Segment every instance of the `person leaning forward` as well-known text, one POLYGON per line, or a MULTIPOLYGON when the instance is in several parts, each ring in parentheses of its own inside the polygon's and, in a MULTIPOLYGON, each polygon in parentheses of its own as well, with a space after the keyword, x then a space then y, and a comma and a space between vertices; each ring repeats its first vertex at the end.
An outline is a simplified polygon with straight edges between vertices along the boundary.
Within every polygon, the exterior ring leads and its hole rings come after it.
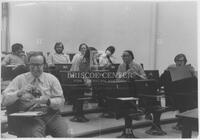
POLYGON ((60 84, 58 80, 52 75, 48 73, 43 72, 43 67, 45 63, 45 58, 42 54, 36 53, 32 53, 28 59, 30 70, 31 71, 17 76, 9 85, 3 92, 2 97, 2 105, 7 107, 14 104, 18 102, 17 106, 19 111, 36 110, 41 110, 47 113, 44 116, 28 118, 29 117, 17 120, 17 123, 20 124, 20 129, 17 135, 19 137, 45 137, 47 132, 54 137, 69 137, 68 131, 68 127, 65 121, 61 116, 59 112, 62 106, 63 107, 65 100, 63 96, 63 92, 60 84), (34 91, 37 91, 38 95, 35 95, 34 91))

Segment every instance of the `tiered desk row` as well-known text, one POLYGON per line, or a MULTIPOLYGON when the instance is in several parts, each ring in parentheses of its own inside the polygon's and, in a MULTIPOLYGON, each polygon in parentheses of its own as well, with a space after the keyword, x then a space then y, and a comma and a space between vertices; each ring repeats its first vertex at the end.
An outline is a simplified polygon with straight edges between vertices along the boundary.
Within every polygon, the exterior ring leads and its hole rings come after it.
MULTIPOLYGON (((85 101, 92 100, 93 102, 97 102, 99 106, 102 110, 101 111, 109 113, 113 113, 116 119, 124 118, 125 126, 121 137, 135 137, 133 133, 132 126, 132 118, 146 114, 151 113, 153 114, 153 121, 151 129, 146 131, 146 133, 154 135, 163 135, 167 134, 162 129, 160 125, 160 117, 162 113, 170 110, 174 108, 165 105, 165 101, 166 95, 170 95, 172 94, 167 94, 162 90, 159 89, 159 74, 158 70, 146 70, 145 72, 148 78, 147 80, 119 80, 113 77, 111 78, 106 78, 102 75, 109 71, 102 70, 96 70, 88 72, 87 75, 91 78, 82 78, 81 75, 82 72, 74 72, 70 71, 70 64, 65 65, 57 65, 54 67, 45 70, 55 75, 59 80, 62 86, 63 90, 64 96, 67 102, 73 104, 74 118, 71 119, 71 121, 82 122, 90 121, 84 116, 83 103, 85 101), (86 95, 85 93, 92 93, 86 95), (85 84, 88 82, 90 84, 85 84)), ((111 73, 116 73, 117 68, 115 68, 111 73)), ((196 92, 193 96, 197 96, 197 91, 193 91, 196 92)), ((183 95, 189 95, 188 93, 183 95)), ((175 94, 180 94, 176 92, 175 94)))

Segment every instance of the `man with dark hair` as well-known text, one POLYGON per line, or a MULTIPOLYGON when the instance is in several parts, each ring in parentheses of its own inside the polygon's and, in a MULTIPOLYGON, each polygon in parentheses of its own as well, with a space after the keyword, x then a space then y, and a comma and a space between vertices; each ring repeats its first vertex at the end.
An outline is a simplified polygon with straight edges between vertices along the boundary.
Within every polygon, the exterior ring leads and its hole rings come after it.
POLYGON ((99 58, 99 64, 101 68, 105 69, 109 69, 113 64, 113 55, 115 51, 115 47, 114 46, 110 46, 106 49, 105 53, 102 54, 99 58))
POLYGON ((127 50, 125 50, 122 55, 122 57, 123 63, 119 65, 117 73, 119 79, 120 78, 126 78, 124 77, 129 78, 127 77, 131 78, 129 77, 136 79, 146 79, 146 76, 144 71, 141 65, 140 65, 133 61, 134 60, 134 56, 132 52, 133 51, 127 50))
POLYGON ((68 55, 63 53, 64 47, 64 46, 61 42, 57 42, 54 47, 55 51, 55 52, 54 54, 50 54, 48 58, 47 62, 49 66, 54 66, 54 64, 65 64, 70 63, 70 60, 68 55))
POLYGON ((23 45, 18 43, 14 44, 12 46, 12 54, 7 55, 4 59, 1 64, 2 66, 11 65, 17 66, 20 65, 25 65, 25 55, 23 51, 23 45))
POLYGON ((17 122, 20 126, 20 130, 18 130, 17 137, 46 137, 46 131, 55 137, 68 137, 68 128, 66 122, 62 118, 59 113, 61 108, 64 104, 65 100, 63 96, 63 92, 60 84, 56 77, 55 78, 52 74, 43 72, 44 62, 45 64, 45 58, 42 54, 38 53, 32 53, 29 58, 29 64, 30 72, 18 75, 9 85, 3 92, 2 97, 2 105, 8 107, 13 104, 17 109, 17 111, 41 111, 45 113, 45 115, 38 117, 32 117, 20 118, 22 117, 16 118, 17 122), (38 94, 36 96, 36 90, 38 94))
POLYGON ((18 75, 22 73, 27 72, 26 64, 27 58, 23 50, 23 45, 19 43, 16 43, 12 45, 12 54, 10 54, 6 56, 5 57, 1 63, 2 69, 2 76, 3 80, 8 80, 12 79, 18 75))

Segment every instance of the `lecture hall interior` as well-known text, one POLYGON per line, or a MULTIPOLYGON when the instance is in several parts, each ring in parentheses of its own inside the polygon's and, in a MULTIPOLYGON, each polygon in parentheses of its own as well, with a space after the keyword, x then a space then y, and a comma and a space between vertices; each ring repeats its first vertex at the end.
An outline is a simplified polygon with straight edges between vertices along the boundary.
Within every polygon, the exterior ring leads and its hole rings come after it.
POLYGON ((1 105, 1 138, 47 137, 78 138, 192 138, 198 138, 198 58, 198 23, 197 10, 199 2, 195 1, 6 1, 1 3, 1 105))

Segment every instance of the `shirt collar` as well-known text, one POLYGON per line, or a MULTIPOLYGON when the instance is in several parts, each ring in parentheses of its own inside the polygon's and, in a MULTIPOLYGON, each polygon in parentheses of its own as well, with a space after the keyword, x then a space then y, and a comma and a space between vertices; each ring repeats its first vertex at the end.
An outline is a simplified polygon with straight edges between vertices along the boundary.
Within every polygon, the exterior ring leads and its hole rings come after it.
MULTIPOLYGON (((133 65, 134 62, 132 60, 129 64, 129 66, 133 65)), ((127 64, 123 62, 124 66, 125 65, 127 64)))
MULTIPOLYGON (((31 72, 30 72, 28 76, 28 81, 29 79, 32 83, 34 81, 36 77, 33 76, 31 72)), ((37 78, 39 82, 44 83, 44 74, 43 73, 37 78)))
POLYGON ((55 52, 54 54, 57 55, 64 55, 64 53, 63 52, 59 54, 55 52))

